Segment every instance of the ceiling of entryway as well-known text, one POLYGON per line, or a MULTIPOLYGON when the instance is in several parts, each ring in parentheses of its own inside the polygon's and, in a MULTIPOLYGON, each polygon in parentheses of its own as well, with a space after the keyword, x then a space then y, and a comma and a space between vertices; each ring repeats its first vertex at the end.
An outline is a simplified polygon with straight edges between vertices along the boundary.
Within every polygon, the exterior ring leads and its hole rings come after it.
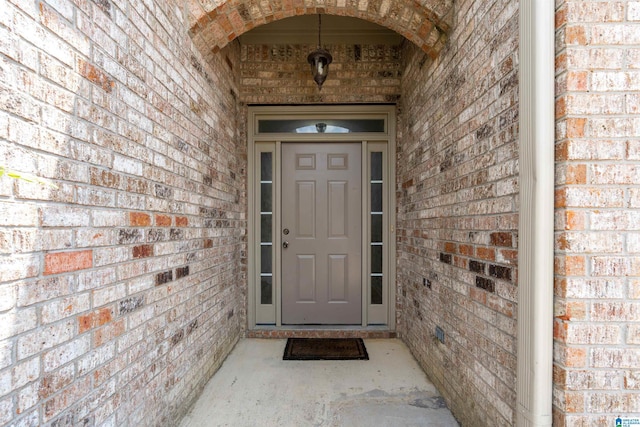
MULTIPOLYGON (((379 25, 360 19, 348 17, 323 14, 322 21, 321 41, 323 45, 338 44, 370 44, 399 45, 405 38, 397 33, 379 25)), ((318 15, 304 15, 284 19, 260 26, 245 33, 239 37, 241 44, 318 44, 318 15)))

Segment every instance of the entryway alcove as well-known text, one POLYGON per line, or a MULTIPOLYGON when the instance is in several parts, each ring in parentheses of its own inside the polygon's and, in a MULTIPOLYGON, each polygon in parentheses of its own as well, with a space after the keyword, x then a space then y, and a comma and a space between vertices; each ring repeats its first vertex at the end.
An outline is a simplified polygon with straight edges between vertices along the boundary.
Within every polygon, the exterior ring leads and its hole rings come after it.
MULTIPOLYGON (((239 49, 238 99, 242 104, 241 128, 248 141, 249 201, 249 250, 247 300, 247 337, 326 336, 401 336, 446 399, 464 394, 466 399, 451 399, 452 409, 464 420, 485 416, 475 412, 490 411, 492 419, 513 423, 517 357, 516 352, 518 206, 517 165, 518 161, 517 12, 504 10, 502 37, 469 37, 469 28, 447 25, 452 15, 442 14, 440 19, 424 19, 413 34, 399 28, 398 14, 370 20, 387 28, 357 31, 364 16, 344 14, 330 8, 306 11, 299 17, 287 17, 243 32, 228 49, 239 49), (315 176, 290 177, 294 187, 282 186, 285 157, 299 163, 287 173, 314 167, 322 156, 326 168, 332 153, 347 159, 345 152, 321 151, 329 143, 360 144, 360 207, 370 208, 369 143, 386 145, 387 203, 397 206, 381 215, 396 218, 386 226, 382 247, 391 251, 383 256, 384 273, 371 270, 372 245, 370 212, 359 211, 362 220, 359 274, 353 281, 360 284, 360 320, 337 320, 337 326, 324 318, 287 317, 287 304, 310 307, 314 303, 309 278, 318 264, 323 271, 339 271, 340 280, 333 276, 325 283, 345 283, 346 260, 329 251, 320 255, 330 261, 319 264, 315 253, 293 251, 292 228, 283 212, 306 207, 304 220, 317 213, 309 206, 319 203, 309 195, 318 184, 315 176), (322 123, 339 119, 330 113, 333 107, 343 115, 355 115, 378 108, 391 112, 384 131, 395 128, 390 135, 321 134, 322 123), (305 56, 316 47, 316 13, 323 13, 323 47, 334 56, 328 77, 320 91, 313 82, 305 56), (386 286, 381 295, 393 305, 372 304, 374 274, 380 274, 386 286), (294 275, 284 281, 288 253, 295 257, 294 275), (281 194, 286 191, 299 204, 285 210, 281 194), (479 366, 489 377, 483 378, 462 366, 479 366), (300 135, 292 130, 308 126, 317 133, 300 135), (331 18, 344 34, 331 35, 331 18), (290 127, 277 130, 278 121, 292 123, 290 127), (447 44, 447 37, 454 37, 460 45, 447 44), (381 33, 392 36, 385 42, 380 40, 381 33), (486 390, 486 379, 497 386, 486 390), (418 33, 426 39, 415 45, 418 33), (295 120, 308 121, 295 128, 295 120)), ((458 11, 451 7, 448 12, 472 15, 472 11, 458 11)), ((411 10, 415 18, 428 9, 411 10)))

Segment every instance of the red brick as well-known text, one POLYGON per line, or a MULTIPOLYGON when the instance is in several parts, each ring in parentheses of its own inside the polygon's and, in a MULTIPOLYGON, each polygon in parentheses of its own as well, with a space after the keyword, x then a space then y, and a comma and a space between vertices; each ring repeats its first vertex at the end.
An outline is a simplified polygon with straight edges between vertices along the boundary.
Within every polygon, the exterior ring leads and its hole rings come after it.
POLYGON ((565 365, 568 367, 582 367, 586 366, 587 356, 586 350, 583 348, 567 348, 565 354, 566 359, 565 360, 565 365))
POLYGON ((103 71, 99 69, 93 65, 83 60, 79 60, 79 73, 90 81, 99 86, 107 92, 111 92, 115 86, 115 81, 111 78, 103 71))
POLYGON ((157 215, 156 214, 155 219, 156 226, 171 226, 172 224, 172 220, 170 216, 162 215, 157 215))
POLYGON ((583 163, 579 165, 568 165, 566 172, 566 184, 571 185, 578 185, 587 183, 587 167, 583 163))
POLYGON ((188 226, 188 218, 186 217, 175 216, 175 225, 178 227, 184 227, 188 226))
POLYGON ((507 232, 496 232, 490 234, 491 245, 495 246, 506 247, 513 247, 512 234, 507 232))
POLYGON ((554 321, 554 334, 553 332, 554 339, 559 341, 564 342, 566 341, 567 329, 567 323, 561 319, 556 318, 554 321))
POLYGON ((557 365, 553 365, 553 384, 561 388, 566 389, 566 382, 567 370, 557 365))
MULTIPOLYGON (((556 102, 555 109, 555 115, 556 119, 560 118, 565 116, 567 112, 566 100, 563 96, 563 98, 559 98, 556 102)), ((566 59, 566 56, 562 56, 565 57, 566 59)), ((558 68, 558 66, 555 67, 558 68)))
POLYGON ((102 326, 109 323, 113 320, 113 308, 103 308, 101 309, 85 315, 78 316, 78 327, 79 333, 83 333, 91 329, 102 326))
POLYGON ((495 249, 493 248, 478 247, 477 249, 476 247, 476 256, 481 259, 494 261, 495 259, 495 249))
POLYGON ((556 274, 570 276, 581 276, 585 274, 586 262, 584 256, 566 256, 564 257, 556 257, 555 268, 556 274))
POLYGON ((414 184, 413 179, 405 181, 402 185, 402 188, 405 189, 412 187, 414 184))
POLYGON ((585 302, 581 301, 571 301, 557 304, 556 307, 557 317, 569 321, 582 321, 587 319, 587 306, 585 302))
POLYGON ((564 6, 560 8, 556 11, 555 18, 555 28, 557 29, 564 25, 566 25, 567 21, 567 8, 565 4, 564 6))
POLYGON ((83 333, 93 328, 93 322, 94 316, 92 312, 91 314, 79 316, 78 319, 78 331, 79 333, 83 333))
POLYGON ((554 196, 554 203, 556 208, 563 208, 567 207, 567 190, 566 188, 556 189, 554 196))
POLYGON ((149 214, 138 212, 131 212, 129 216, 131 226, 150 226, 151 224, 151 217, 149 214))
POLYGON ((566 120, 567 126, 567 138, 583 138, 585 135, 585 129, 587 122, 587 118, 571 118, 566 120))
POLYGON ((86 269, 92 267, 93 255, 93 250, 85 250, 83 251, 69 252, 49 253, 45 255, 45 264, 44 275, 50 275, 86 269))
POLYGON ((564 160, 568 160, 569 158, 569 143, 566 141, 562 142, 560 142, 555 145, 555 157, 556 161, 564 160))
POLYGON ((565 230, 572 230, 576 231, 585 229, 585 215, 583 212, 575 211, 565 211, 565 230))
MULTIPOLYGON (((586 92, 588 89, 588 73, 584 71, 569 71, 567 74, 567 89, 571 91, 577 91, 586 92)), ((584 126, 586 123, 586 119, 582 118, 580 119, 569 119, 566 121, 572 123, 567 127, 571 126, 572 135, 569 135, 569 128, 567 131, 569 137, 579 137, 580 133, 584 134, 584 126)))
POLYGON ((97 313, 97 326, 101 326, 105 324, 110 322, 113 318, 113 310, 109 308, 101 308, 97 313))
POLYGON ((153 245, 140 245, 138 246, 134 246, 132 250, 133 252, 133 258, 144 258, 148 257, 153 256, 153 245))
POLYGON ((575 26, 571 26, 565 29, 565 33, 566 41, 567 45, 587 45, 585 26, 575 26))
POLYGON ((566 392, 565 395, 565 411, 568 413, 573 413, 584 412, 585 406, 585 394, 578 392, 566 392))
POLYGON ((469 245, 461 244, 459 246, 459 251, 461 255, 470 256, 472 256, 474 252, 474 250, 473 246, 469 245))
POLYGON ((497 257, 496 261, 500 261, 499 262, 517 266, 518 264, 518 251, 514 249, 499 249, 497 252, 497 257))

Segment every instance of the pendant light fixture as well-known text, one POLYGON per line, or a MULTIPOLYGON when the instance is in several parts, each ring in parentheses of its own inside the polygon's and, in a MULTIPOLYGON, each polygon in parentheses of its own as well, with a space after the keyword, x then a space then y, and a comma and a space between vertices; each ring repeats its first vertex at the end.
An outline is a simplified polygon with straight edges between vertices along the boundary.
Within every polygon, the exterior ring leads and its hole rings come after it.
POLYGON ((308 55, 307 59, 311 67, 313 78, 317 85, 319 90, 321 90, 322 86, 328 75, 329 65, 332 61, 332 57, 329 52, 321 47, 321 16, 319 13, 318 18, 318 45, 317 49, 308 55))

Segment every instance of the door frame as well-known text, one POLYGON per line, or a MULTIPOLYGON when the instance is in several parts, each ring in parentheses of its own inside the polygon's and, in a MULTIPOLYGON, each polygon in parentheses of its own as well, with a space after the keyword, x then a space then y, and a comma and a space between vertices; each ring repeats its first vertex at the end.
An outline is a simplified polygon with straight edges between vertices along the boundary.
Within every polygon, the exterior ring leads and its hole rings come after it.
MULTIPOLYGON (((288 142, 361 142, 363 191, 362 195, 363 247, 362 277, 362 325, 347 326, 354 329, 373 328, 394 331, 396 326, 396 203, 395 199, 396 177, 396 124, 395 105, 352 105, 348 106, 249 106, 248 111, 248 247, 248 298, 247 315, 248 329, 282 328, 280 250, 282 241, 280 232, 273 233, 273 307, 267 306, 269 313, 265 315, 265 306, 258 302, 258 289, 260 285, 260 275, 258 259, 260 248, 259 224, 260 220, 258 187, 260 183, 257 156, 264 151, 274 153, 273 206, 281 206, 280 186, 275 171, 280 171, 280 160, 281 144, 288 142), (366 255, 369 251, 369 210, 364 208, 369 204, 367 187, 369 176, 369 154, 373 150, 384 150, 386 162, 383 166, 384 174, 384 212, 383 237, 385 244, 384 272, 386 279, 384 313, 376 312, 377 306, 370 305, 368 288, 369 262, 366 255), (296 133, 259 133, 258 122, 264 119, 300 119, 327 120, 344 118, 361 119, 384 119, 384 131, 377 132, 329 133, 300 134, 296 133), (384 324, 370 320, 378 316, 386 317, 384 324), (275 321, 263 322, 256 321, 266 316, 275 321)), ((280 217, 274 214, 273 230, 281 230, 280 217)))

